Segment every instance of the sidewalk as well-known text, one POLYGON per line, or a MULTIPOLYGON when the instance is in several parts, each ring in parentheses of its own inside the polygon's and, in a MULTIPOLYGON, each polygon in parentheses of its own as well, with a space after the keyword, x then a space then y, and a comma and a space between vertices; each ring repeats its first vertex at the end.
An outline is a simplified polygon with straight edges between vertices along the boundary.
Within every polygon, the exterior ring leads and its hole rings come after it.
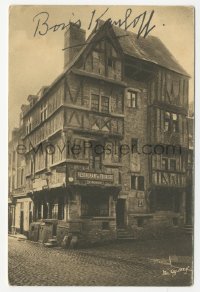
POLYGON ((15 234, 10 234, 9 232, 8 236, 11 237, 17 238, 19 240, 27 240, 27 237, 25 235, 17 233, 15 234))

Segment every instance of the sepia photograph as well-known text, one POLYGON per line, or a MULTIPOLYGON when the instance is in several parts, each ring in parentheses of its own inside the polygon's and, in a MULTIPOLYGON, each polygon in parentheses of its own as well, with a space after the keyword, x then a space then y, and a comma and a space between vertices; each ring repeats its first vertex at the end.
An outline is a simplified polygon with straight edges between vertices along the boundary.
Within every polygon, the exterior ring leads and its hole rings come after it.
POLYGON ((190 286, 194 284, 194 44, 194 6, 171 6, 73 5, 10 5, 9 10, 9 28, 8 141, 8 227, 8 280, 10 286, 190 286))

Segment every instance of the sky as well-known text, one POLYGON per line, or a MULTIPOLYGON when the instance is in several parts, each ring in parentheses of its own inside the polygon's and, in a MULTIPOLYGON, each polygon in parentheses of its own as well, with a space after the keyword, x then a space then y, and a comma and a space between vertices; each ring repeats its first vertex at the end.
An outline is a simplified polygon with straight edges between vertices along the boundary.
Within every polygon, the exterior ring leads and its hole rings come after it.
MULTIPOLYGON (((28 103, 27 98, 29 94, 36 94, 40 90, 42 86, 50 85, 57 76, 63 71, 64 59, 64 30, 50 31, 46 34, 42 36, 37 33, 34 35, 38 22, 39 16, 35 16, 42 12, 48 12, 49 16, 48 23, 50 27, 56 24, 72 22, 81 21, 81 27, 86 30, 86 37, 90 34, 95 25, 95 20, 108 8, 108 10, 102 18, 104 20, 110 19, 115 20, 124 19, 127 8, 132 8, 132 13, 128 20, 129 24, 136 16, 146 11, 149 16, 152 10, 155 10, 151 22, 155 27, 149 34, 159 37, 166 46, 191 77, 189 85, 189 100, 193 102, 194 96, 194 14, 193 7, 169 6, 86 6, 27 6, 19 6, 11 6, 9 13, 9 137, 13 128, 19 126, 19 116, 21 109, 21 105, 28 103), (90 30, 89 25, 94 9, 95 13, 90 30)), ((129 30, 137 33, 138 29, 137 28, 129 28, 129 30)), ((44 20, 44 13, 40 21, 44 20)))

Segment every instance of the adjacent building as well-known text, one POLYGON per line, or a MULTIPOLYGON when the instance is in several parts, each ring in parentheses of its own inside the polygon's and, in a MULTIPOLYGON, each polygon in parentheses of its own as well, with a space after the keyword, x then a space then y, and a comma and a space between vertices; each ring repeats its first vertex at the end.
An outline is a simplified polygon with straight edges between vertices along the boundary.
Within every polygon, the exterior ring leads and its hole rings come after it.
POLYGON ((12 230, 28 234, 31 221, 30 234, 31 239, 46 241, 55 235, 60 244, 64 237, 70 235, 75 236, 79 242, 89 242, 106 241, 125 236, 136 238, 152 237, 182 228, 186 221, 188 179, 187 178, 189 145, 188 122, 188 86, 189 76, 174 58, 162 42, 157 37, 138 38, 134 33, 123 30, 106 22, 99 21, 99 25, 85 41, 85 31, 72 22, 65 33, 64 71, 50 86, 42 88, 38 94, 28 96, 28 105, 22 105, 19 128, 13 136, 9 146, 10 169, 9 173, 11 204, 13 211, 12 230))

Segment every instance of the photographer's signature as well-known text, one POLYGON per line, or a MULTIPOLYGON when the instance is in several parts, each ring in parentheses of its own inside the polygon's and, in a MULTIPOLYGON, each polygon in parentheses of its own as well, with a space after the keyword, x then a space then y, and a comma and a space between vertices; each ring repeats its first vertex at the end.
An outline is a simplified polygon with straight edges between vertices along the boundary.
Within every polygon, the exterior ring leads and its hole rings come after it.
MULTIPOLYGON (((144 39, 155 27, 155 25, 151 25, 154 13, 154 10, 150 11, 150 13, 144 12, 136 16, 134 16, 131 8, 127 8, 124 16, 122 19, 114 20, 110 18, 106 20, 112 24, 117 26, 125 30, 129 28, 133 28, 137 29, 136 31, 138 39, 141 35, 144 39)), ((50 31, 52 32, 56 32, 60 30, 64 30, 70 25, 70 21, 60 23, 56 24, 50 25, 50 15, 47 11, 43 11, 33 16, 33 21, 36 25, 35 27, 33 36, 43 36, 47 35, 50 31)), ((93 29, 97 30, 98 25, 98 21, 105 16, 109 9, 108 7, 101 15, 97 16, 97 11, 93 10, 91 14, 88 18, 88 23, 87 30, 93 29)), ((74 23, 81 27, 81 20, 77 19, 74 23)))
POLYGON ((174 277, 178 274, 180 273, 187 274, 189 273, 187 272, 192 272, 191 268, 189 267, 191 266, 186 266, 188 267, 178 267, 172 268, 168 270, 162 270, 162 275, 164 276, 168 276, 172 275, 170 276, 174 277))

